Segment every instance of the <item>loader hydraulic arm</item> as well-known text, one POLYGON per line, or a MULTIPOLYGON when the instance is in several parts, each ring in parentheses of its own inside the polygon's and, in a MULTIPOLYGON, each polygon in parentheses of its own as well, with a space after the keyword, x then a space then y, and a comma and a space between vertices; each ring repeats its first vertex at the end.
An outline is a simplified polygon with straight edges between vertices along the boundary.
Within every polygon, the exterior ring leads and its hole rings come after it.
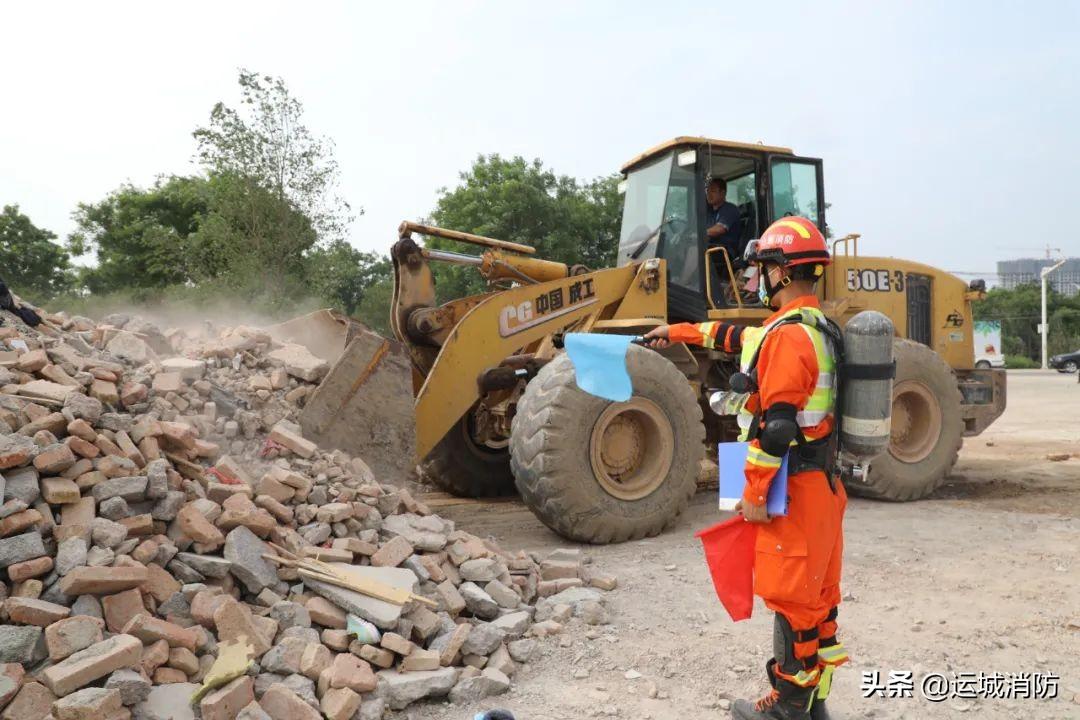
POLYGON ((391 321, 395 336, 407 346, 413 361, 416 402, 417 457, 423 458, 487 391, 506 391, 511 378, 498 375, 506 360, 527 350, 530 354, 544 338, 569 327, 606 318, 647 317, 663 320, 666 307, 666 286, 657 280, 663 276, 663 267, 656 261, 591 272, 585 268, 531 257, 535 250, 529 246, 404 222, 399 229, 400 238, 391 251, 396 277, 391 321), (436 305, 433 274, 428 263, 432 260, 474 266, 486 280, 513 281, 513 286, 436 305), (420 247, 412 238, 412 231, 488 247, 481 256, 420 247))
MULTIPOLYGON (((412 243, 412 247, 424 260, 434 260, 456 264, 476 266, 481 276, 490 281, 505 280, 528 283, 534 283, 567 277, 572 269, 565 264, 532 257, 535 253, 535 247, 437 227, 405 222, 399 228, 399 237, 412 243), (480 257, 451 251, 418 247, 411 240, 411 232, 483 246, 489 248, 480 257)), ((574 267, 575 274, 580 274, 585 268, 574 267)))
MULTIPOLYGON (((530 246, 429 226, 405 222, 399 228, 400 239, 391 250, 395 271, 394 305, 391 314, 391 325, 398 339, 412 346, 439 347, 445 341, 447 332, 486 294, 471 296, 436 306, 434 279, 429 266, 430 260, 476 267, 479 274, 490 282, 512 282, 523 285, 536 284, 587 272, 587 268, 529 257, 536 250, 530 246), (426 248, 419 245, 410 237, 413 230, 430 235, 491 248, 478 256, 446 250, 426 248)), ((425 375, 434 358, 430 351, 418 350, 412 354, 419 370, 425 375)))

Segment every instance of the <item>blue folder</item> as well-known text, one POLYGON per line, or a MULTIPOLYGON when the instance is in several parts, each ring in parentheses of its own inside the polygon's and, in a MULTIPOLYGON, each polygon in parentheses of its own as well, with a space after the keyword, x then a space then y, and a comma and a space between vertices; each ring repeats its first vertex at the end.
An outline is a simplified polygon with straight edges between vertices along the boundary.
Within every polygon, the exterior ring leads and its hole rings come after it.
MULTIPOLYGON (((742 496, 745 485, 745 463, 750 444, 746 442, 728 442, 718 444, 719 486, 719 509, 733 512, 736 503, 742 496)), ((767 511, 770 516, 784 516, 788 514, 787 500, 788 456, 785 455, 779 469, 772 479, 766 501, 767 511)))

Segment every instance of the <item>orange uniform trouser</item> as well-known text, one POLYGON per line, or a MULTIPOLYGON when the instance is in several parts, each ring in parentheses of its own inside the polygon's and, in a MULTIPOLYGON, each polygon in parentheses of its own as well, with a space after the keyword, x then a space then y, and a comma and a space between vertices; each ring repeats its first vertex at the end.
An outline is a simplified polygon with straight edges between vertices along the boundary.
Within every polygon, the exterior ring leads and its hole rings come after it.
POLYGON ((788 516, 776 517, 759 528, 755 549, 754 590, 765 602, 766 606, 785 618, 797 635, 794 650, 794 657, 808 661, 805 671, 790 675, 779 672, 786 679, 803 686, 818 685, 821 668, 839 665, 847 659, 842 647, 836 640, 836 608, 841 599, 840 586, 843 543, 842 521, 847 499, 842 483, 837 479, 834 492, 822 471, 807 471, 788 478, 788 516), (819 641, 822 655, 818 659, 819 641))

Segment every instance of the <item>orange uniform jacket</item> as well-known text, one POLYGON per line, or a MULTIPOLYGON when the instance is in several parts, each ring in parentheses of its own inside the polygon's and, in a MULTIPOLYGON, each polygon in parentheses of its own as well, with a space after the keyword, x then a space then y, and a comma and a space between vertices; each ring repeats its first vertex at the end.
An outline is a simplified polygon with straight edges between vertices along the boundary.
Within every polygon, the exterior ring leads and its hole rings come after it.
MULTIPOLYGON (((839 584, 842 547, 842 517, 847 498, 840 482, 833 491, 822 471, 811 470, 788 477, 789 515, 775 518, 759 528, 755 564, 755 593, 762 597, 770 608, 785 615, 796 629, 816 627, 840 600, 839 584)), ((802 411, 814 390, 819 373, 815 348, 803 327, 787 323, 770 331, 762 344, 757 365, 759 391, 748 400, 747 407, 751 412, 779 403, 789 403, 802 411)), ((669 339, 738 353, 746 329, 725 323, 679 324, 670 326, 669 339)), ((763 505, 770 483, 780 464, 779 459, 761 452, 758 440, 753 440, 745 469, 744 504, 763 505)), ((806 295, 787 304, 766 320, 765 325, 799 307, 820 307, 816 297, 806 295)), ((818 425, 801 428, 809 440, 828 436, 834 424, 831 414, 818 425)))
MULTIPOLYGON (((776 328, 767 335, 761 347, 757 366, 759 391, 749 398, 747 409, 754 412, 777 403, 789 403, 801 411, 814 390, 819 371, 814 345, 803 329, 793 324, 787 324, 776 328)), ((701 324, 682 323, 670 326, 669 337, 670 341, 712 346, 727 352, 739 352, 744 328, 723 323, 701 324), (702 331, 702 326, 711 334, 708 338, 702 331), (722 332, 724 337, 717 337, 722 332)), ((778 468, 780 458, 772 458, 761 451, 759 442, 755 439, 750 444, 757 452, 751 451, 745 468, 746 478, 743 500, 745 504, 759 505, 764 503, 771 480, 778 468), (754 458, 764 459, 766 462, 755 462, 754 458)), ((816 297, 801 297, 788 303, 765 321, 765 326, 798 307, 820 307, 816 297)), ((827 436, 833 429, 833 419, 831 415, 818 425, 802 429, 807 439, 817 439, 827 436)))

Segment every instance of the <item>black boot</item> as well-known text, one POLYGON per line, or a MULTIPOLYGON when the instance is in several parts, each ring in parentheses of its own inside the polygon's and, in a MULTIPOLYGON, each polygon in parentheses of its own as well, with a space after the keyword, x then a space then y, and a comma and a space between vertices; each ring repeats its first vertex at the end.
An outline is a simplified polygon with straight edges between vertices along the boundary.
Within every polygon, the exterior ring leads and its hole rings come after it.
POLYGON ((831 720, 831 716, 826 708, 826 700, 815 698, 810 710, 809 717, 813 720, 831 720))
POLYGON ((803 688, 783 680, 777 680, 777 688, 756 702, 737 700, 732 708, 732 717, 738 720, 809 720, 811 716, 809 709, 810 698, 816 688, 803 688))
POLYGON ((753 703, 738 699, 732 709, 732 715, 739 720, 811 720, 811 702, 819 689, 814 685, 804 687, 788 680, 777 674, 778 669, 787 675, 809 672, 816 667, 817 657, 799 659, 795 657, 795 643, 817 639, 817 630, 796 632, 782 615, 776 614, 774 623, 773 656, 766 665, 767 676, 773 689, 768 695, 753 703))

